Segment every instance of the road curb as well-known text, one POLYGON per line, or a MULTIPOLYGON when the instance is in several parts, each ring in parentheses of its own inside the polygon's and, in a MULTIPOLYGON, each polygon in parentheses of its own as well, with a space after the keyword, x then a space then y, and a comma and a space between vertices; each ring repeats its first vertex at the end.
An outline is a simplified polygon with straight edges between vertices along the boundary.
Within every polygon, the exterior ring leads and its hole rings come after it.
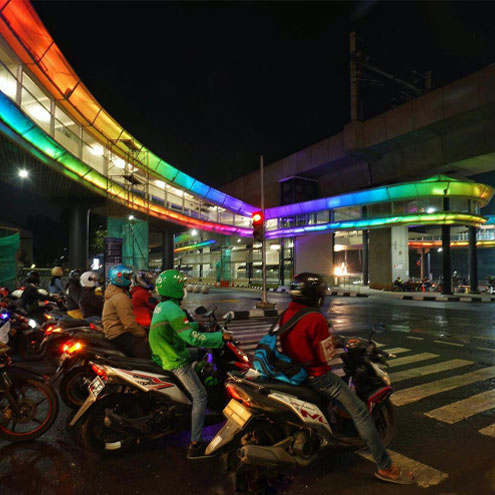
POLYGON ((413 295, 404 295, 400 296, 396 296, 400 299, 404 300, 425 301, 450 302, 459 302, 482 303, 486 303, 495 302, 495 297, 489 296, 474 297, 468 296, 459 296, 441 295, 435 296, 427 295, 429 296, 413 295))
POLYGON ((329 293, 330 296, 349 297, 368 297, 368 295, 363 293, 350 291, 340 290, 341 291, 335 290, 331 290, 329 293))

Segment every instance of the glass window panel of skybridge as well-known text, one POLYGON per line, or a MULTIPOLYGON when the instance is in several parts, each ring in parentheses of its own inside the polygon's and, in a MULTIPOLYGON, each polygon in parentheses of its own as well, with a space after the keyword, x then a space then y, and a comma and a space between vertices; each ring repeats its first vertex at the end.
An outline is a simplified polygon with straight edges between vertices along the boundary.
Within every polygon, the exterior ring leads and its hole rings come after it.
POLYGON ((15 101, 17 89, 17 80, 7 67, 0 65, 0 90, 10 98, 15 101))
POLYGON ((81 140, 79 136, 79 125, 77 125, 56 106, 54 126, 55 130, 54 139, 58 142, 66 149, 76 156, 80 155, 81 140))
POLYGON ((352 207, 336 208, 334 211, 334 221, 341 221, 357 219, 361 218, 361 208, 358 206, 354 206, 352 207))

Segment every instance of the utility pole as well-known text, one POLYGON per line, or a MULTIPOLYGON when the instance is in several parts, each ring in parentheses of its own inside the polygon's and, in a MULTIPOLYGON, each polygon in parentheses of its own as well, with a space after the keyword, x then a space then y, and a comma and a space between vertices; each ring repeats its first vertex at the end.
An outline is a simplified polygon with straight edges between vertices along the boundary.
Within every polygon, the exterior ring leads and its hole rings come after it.
POLYGON ((266 224, 265 219, 264 196, 264 160, 263 155, 260 155, 260 184, 261 206, 262 218, 263 224, 261 241, 262 247, 262 283, 263 287, 262 294, 262 299, 261 304, 257 304, 256 307, 266 309, 272 309, 276 306, 273 304, 268 302, 267 298, 266 275, 266 239, 265 234, 266 224))
POLYGON ((356 33, 351 31, 350 38, 350 80, 351 88, 350 86, 351 109, 351 121, 354 121, 358 119, 358 86, 356 64, 356 33))

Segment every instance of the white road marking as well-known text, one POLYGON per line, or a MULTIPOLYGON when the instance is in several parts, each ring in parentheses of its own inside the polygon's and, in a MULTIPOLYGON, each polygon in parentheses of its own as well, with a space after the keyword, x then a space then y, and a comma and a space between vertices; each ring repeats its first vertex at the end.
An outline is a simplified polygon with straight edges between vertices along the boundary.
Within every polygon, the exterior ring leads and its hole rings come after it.
POLYGON ((478 394, 463 400, 458 401, 425 413, 426 416, 433 418, 446 423, 453 424, 477 414, 491 409, 495 407, 495 390, 488 390, 488 391, 478 394))
POLYGON ((434 395, 473 383, 489 379, 495 377, 495 367, 487 367, 468 373, 435 381, 398 391, 393 394, 391 399, 393 404, 397 406, 405 405, 425 398, 434 395))
POLYGON ((424 340, 424 338, 411 336, 407 336, 406 338, 416 340, 424 340))
POLYGON ((432 342, 443 344, 454 346, 463 347, 464 345, 465 344, 461 344, 452 342, 445 341, 435 340, 432 342))
POLYGON ((479 431, 481 434, 493 437, 495 437, 495 424, 493 424, 480 430, 479 431))
POLYGON ((389 363, 389 367, 394 367, 418 362, 435 358, 440 357, 436 354, 426 353, 416 354, 400 358, 394 359, 389 363))
MULTIPOLYGON (((403 470, 413 472, 417 485, 421 487, 426 488, 430 486, 434 486, 439 484, 448 478, 448 474, 440 471, 432 467, 393 451, 389 450, 388 451, 394 463, 400 465, 403 470)), ((373 462, 371 455, 366 451, 359 451, 358 453, 364 458, 373 462)))
POLYGON ((472 364, 474 362, 460 359, 453 359, 455 360, 446 361, 426 366, 414 368, 390 374, 390 378, 393 384, 394 383, 412 378, 438 373, 440 372, 454 369, 472 364))
POLYGON ((383 350, 391 354, 399 354, 410 351, 410 349, 398 347, 394 347, 396 348, 389 348, 383 350))
POLYGON ((482 347, 477 347, 477 349, 482 350, 493 352, 495 352, 495 349, 482 347))

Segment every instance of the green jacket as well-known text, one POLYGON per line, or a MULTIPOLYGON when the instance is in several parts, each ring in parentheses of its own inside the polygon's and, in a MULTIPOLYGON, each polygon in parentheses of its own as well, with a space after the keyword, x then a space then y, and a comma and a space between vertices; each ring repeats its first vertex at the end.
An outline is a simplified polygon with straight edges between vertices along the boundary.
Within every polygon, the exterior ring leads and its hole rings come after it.
POLYGON ((199 332, 199 324, 196 322, 189 322, 185 313, 174 300, 168 300, 157 305, 154 311, 150 327, 149 338, 149 342, 152 353, 152 359, 160 366, 164 369, 169 370, 179 368, 190 362, 189 354, 186 348, 186 343, 194 347, 221 348, 223 345, 223 339, 222 332, 205 333, 199 332))

